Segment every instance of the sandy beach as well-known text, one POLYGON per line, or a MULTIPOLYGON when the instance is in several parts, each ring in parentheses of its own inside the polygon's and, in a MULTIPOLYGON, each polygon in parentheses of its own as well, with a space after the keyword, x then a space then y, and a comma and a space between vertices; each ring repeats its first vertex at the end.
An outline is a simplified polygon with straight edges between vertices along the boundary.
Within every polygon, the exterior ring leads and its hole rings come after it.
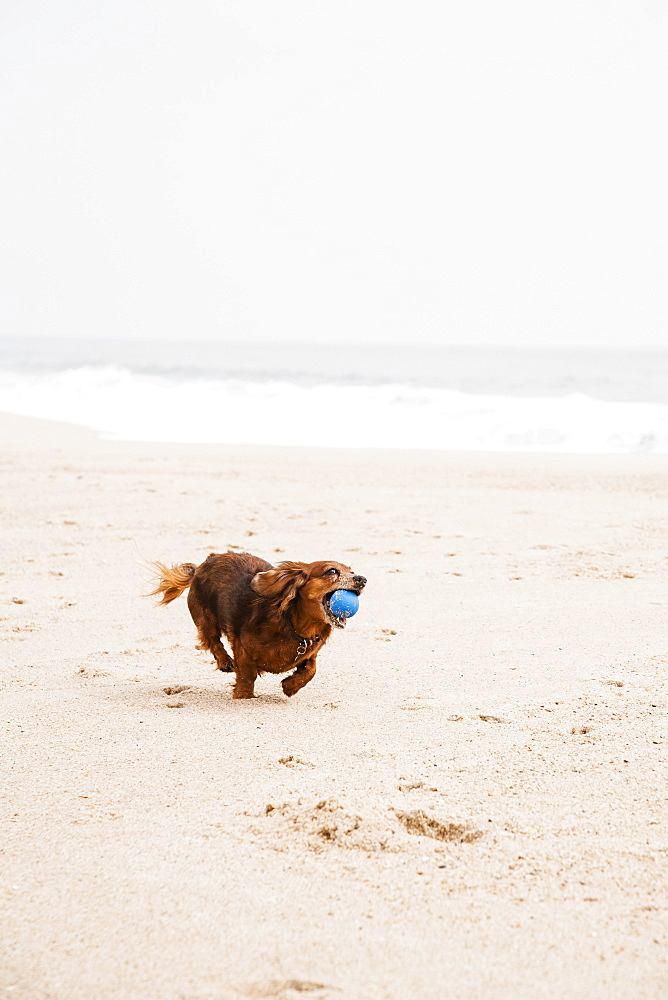
POLYGON ((108 442, 76 427, 4 415, 0 418, 2 778, 0 998, 20 1000, 526 1000, 657 1000, 668 996, 667 683, 668 455, 572 456, 285 449, 108 442), (325 646, 314 682, 289 701, 273 675, 259 679, 252 702, 231 701, 231 676, 214 672, 210 655, 199 651, 185 599, 157 608, 144 561, 197 562, 228 547, 270 559, 338 559, 369 578, 358 615, 325 646))

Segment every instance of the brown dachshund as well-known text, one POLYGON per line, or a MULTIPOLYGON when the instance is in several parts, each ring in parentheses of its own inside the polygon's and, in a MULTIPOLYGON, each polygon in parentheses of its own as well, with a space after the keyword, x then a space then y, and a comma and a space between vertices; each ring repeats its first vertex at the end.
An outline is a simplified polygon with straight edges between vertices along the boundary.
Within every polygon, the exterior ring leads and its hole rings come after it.
POLYGON ((188 606, 199 635, 199 648, 211 650, 219 670, 236 673, 233 698, 252 698, 256 676, 265 672, 280 674, 294 670, 282 683, 283 692, 290 698, 311 680, 316 672, 316 657, 334 627, 345 628, 346 618, 335 617, 328 604, 333 591, 340 589, 361 593, 367 579, 353 573, 349 567, 333 561, 318 561, 310 563, 285 561, 275 566, 252 554, 228 552, 223 554, 212 553, 199 567, 187 562, 170 568, 160 563, 153 563, 160 579, 152 595, 162 595, 161 604, 168 604, 189 587, 188 606), (231 659, 221 642, 221 634, 229 641, 233 655, 231 659))

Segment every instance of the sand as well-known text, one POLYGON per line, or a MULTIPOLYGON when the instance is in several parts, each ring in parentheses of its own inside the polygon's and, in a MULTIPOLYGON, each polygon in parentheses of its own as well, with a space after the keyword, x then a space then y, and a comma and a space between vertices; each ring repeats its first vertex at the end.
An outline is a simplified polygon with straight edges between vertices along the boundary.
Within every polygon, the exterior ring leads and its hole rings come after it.
POLYGON ((6 416, 0 418, 2 549, 0 588, 2 775, 0 998, 27 1000, 441 1000, 666 998, 668 994, 667 670, 668 458, 367 452, 116 443, 64 425, 6 416), (142 560, 197 561, 231 546, 269 558, 340 559, 370 579, 357 616, 325 647, 314 682, 289 701, 273 675, 260 678, 252 702, 231 701, 231 676, 214 672, 210 655, 198 651, 184 598, 163 609, 141 595, 149 589, 142 560))

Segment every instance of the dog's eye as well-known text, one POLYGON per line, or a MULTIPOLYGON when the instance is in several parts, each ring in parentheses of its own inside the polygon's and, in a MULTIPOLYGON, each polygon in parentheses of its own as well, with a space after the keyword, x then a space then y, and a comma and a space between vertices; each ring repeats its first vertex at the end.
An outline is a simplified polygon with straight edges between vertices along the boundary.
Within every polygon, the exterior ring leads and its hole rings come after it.
POLYGON ((331 569, 327 570, 325 575, 333 575, 340 576, 339 571, 335 568, 329 568, 331 569))

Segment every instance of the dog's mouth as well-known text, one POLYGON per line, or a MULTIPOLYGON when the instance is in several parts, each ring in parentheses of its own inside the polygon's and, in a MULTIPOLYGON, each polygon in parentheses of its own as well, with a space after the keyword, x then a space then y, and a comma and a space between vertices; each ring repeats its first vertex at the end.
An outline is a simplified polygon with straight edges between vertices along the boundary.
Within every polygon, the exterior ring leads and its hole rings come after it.
POLYGON ((325 613, 330 622, 336 627, 342 629, 346 627, 347 619, 343 617, 336 616, 331 609, 330 604, 330 599, 336 591, 331 591, 324 596, 322 602, 325 613))

